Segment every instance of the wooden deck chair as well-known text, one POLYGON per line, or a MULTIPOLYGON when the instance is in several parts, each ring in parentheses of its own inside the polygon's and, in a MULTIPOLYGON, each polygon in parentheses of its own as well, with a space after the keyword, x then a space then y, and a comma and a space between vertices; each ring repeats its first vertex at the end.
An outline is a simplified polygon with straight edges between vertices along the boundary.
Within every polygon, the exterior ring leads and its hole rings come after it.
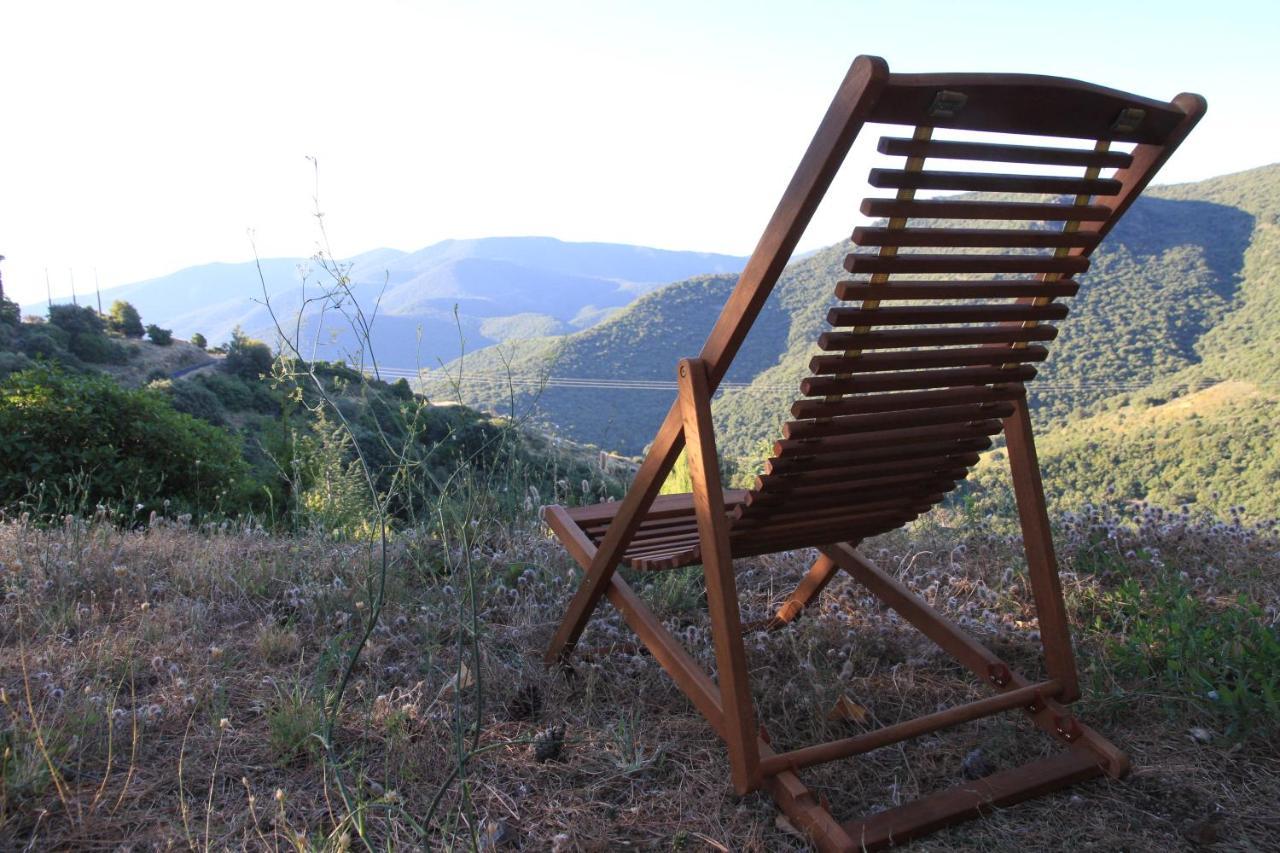
POLYGON ((734 789, 741 794, 763 787, 821 850, 879 849, 1092 776, 1126 774, 1127 757, 1066 709, 1080 693, 1024 390, 1068 308, 1056 299, 1074 295, 1092 252, 1201 117, 1204 98, 1184 93, 1166 104, 1069 79, 1005 74, 890 74, 883 59, 863 56, 855 60, 701 352, 678 363, 678 395, 622 502, 544 511, 551 530, 586 573, 545 656, 549 664, 568 658, 600 598, 607 597, 726 744, 734 789), (731 558, 816 546, 819 558, 772 620, 774 628, 790 622, 842 568, 994 690, 988 698, 828 743, 776 754, 758 728, 749 687, 731 558), (880 138, 878 151, 906 163, 870 172, 870 185, 896 191, 893 198, 867 198, 861 212, 888 223, 856 228, 846 267, 856 278, 836 285, 836 298, 855 304, 831 308, 826 332, 766 470, 749 491, 725 491, 720 482, 710 400, 860 130, 868 123, 907 125, 911 133, 880 138), (953 490, 1003 429, 1048 677, 1033 684, 854 549, 862 539, 894 529, 928 511, 953 490), (1053 756, 960 785, 863 819, 839 823, 801 782, 796 771, 1014 708, 1066 748, 1053 756), (616 573, 619 563, 651 571, 702 563, 718 673, 718 685, 695 662, 616 573), (683 447, 691 476, 692 494, 657 496, 683 447), (995 171, 953 171, 924 168, 931 159, 996 164, 995 171), (1001 194, 978 198, 917 198, 917 192, 939 190, 1001 194), (935 129, 988 132, 976 139, 934 138, 935 129), (1092 140, 1093 148, 1052 139, 1092 140))

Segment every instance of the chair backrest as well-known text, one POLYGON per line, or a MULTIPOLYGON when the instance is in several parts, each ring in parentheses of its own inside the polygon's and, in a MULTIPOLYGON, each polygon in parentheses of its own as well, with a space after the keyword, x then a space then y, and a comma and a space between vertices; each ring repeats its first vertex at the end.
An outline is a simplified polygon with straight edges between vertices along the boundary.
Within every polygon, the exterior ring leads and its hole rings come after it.
POLYGON ((1058 299, 1076 294, 1091 253, 1201 116, 1205 101, 1191 94, 1163 103, 1071 80, 1027 75, 893 75, 871 106, 867 121, 915 128, 881 138, 877 149, 899 165, 870 171, 871 187, 896 191, 893 197, 866 198, 861 210, 883 222, 855 229, 845 267, 855 278, 837 283, 835 296, 845 304, 832 308, 815 357, 765 472, 735 511, 732 532, 735 556, 864 537, 893 529, 934 506, 965 477, 1024 394, 1068 310, 1058 299), (917 198, 921 191, 958 191, 977 196, 917 198), (938 160, 959 163, 960 169, 934 168, 938 160))

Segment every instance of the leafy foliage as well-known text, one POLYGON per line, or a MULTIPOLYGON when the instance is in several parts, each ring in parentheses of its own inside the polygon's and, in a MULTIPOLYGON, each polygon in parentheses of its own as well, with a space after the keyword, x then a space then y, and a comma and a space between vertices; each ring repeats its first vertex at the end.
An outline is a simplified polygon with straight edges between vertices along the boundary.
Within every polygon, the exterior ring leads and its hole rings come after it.
POLYGON ((164 329, 154 324, 149 324, 146 328, 147 335, 150 341, 159 346, 167 346, 172 344, 173 338, 172 330, 164 329))
POLYGON ((0 493, 8 503, 43 487, 56 490, 71 482, 89 504, 141 504, 144 509, 158 507, 167 498, 193 510, 241 511, 248 508, 249 472, 233 439, 221 430, 177 411, 156 391, 123 389, 108 378, 92 375, 71 375, 43 367, 12 374, 0 383, 0 493))
POLYGON ((207 340, 203 334, 197 332, 192 334, 189 341, 192 345, 202 349, 207 349, 207 340))
POLYGON ((143 338, 144 329, 139 312, 131 303, 123 300, 115 300, 110 307, 107 320, 108 326, 114 333, 131 338, 143 338))
POLYGON ((270 373, 273 357, 270 347, 264 343, 249 337, 237 326, 226 348, 226 355, 222 366, 225 371, 242 379, 255 380, 270 373))

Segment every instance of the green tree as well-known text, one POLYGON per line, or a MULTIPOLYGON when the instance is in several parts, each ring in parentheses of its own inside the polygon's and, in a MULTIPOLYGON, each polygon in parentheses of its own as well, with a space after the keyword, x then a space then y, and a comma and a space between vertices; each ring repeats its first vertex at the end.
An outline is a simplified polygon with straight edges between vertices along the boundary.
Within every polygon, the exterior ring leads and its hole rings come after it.
POLYGON ((195 346, 203 350, 207 348, 207 339, 202 334, 197 332, 190 337, 190 343, 195 346))
POLYGON ((232 374, 248 380, 256 381, 260 376, 269 373, 273 360, 272 352, 269 346, 262 342, 248 337, 238 325, 233 331, 231 339, 226 346, 226 357, 223 363, 223 369, 232 374))
POLYGON ((111 331, 129 338, 141 338, 144 334, 144 329, 139 312, 129 302, 122 300, 115 300, 111 306, 108 315, 108 325, 111 331))
POLYGON ((146 328, 146 333, 151 342, 159 346, 168 346, 173 342, 172 330, 164 329, 155 324, 149 324, 146 328))

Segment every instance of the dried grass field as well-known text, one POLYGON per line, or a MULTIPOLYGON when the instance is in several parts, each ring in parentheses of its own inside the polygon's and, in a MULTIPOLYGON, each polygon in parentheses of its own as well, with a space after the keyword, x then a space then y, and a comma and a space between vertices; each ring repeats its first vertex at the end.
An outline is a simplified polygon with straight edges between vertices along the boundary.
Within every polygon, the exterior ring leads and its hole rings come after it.
MULTIPOLYGON (((381 548, 314 535, 287 537, 229 523, 197 529, 185 520, 156 517, 132 528, 101 515, 42 526, 20 517, 0 523, 0 745, 0 848, 16 850, 226 849, 807 850, 763 795, 734 798, 721 745, 651 657, 636 653, 629 632, 607 605, 589 629, 573 677, 544 669, 540 655, 578 574, 530 512, 525 519, 478 521, 464 544, 406 531, 388 541, 384 606, 372 621, 381 548), (326 724, 351 647, 370 630, 329 729, 326 724)), ((1276 527, 1126 506, 1060 518, 1057 533, 1086 691, 1079 715, 1130 753, 1135 770, 1125 782, 1094 781, 932 836, 916 845, 923 850, 1091 849, 1104 850, 1265 850, 1280 847, 1280 641, 1277 636, 1280 542, 1276 527)), ((971 679, 846 577, 794 626, 747 640, 759 714, 777 745, 792 746, 885 723, 981 695, 971 679), (842 695, 867 712, 865 722, 830 721, 827 713, 842 695)), ((1017 538, 982 533, 977 520, 946 516, 864 545, 864 551, 1032 676, 1037 673, 1036 637, 1017 538)), ((1049 747, 1025 722, 1007 714, 803 773, 842 818, 880 809, 971 775, 1009 767, 1049 747)), ((697 567, 638 579, 643 595, 703 663, 713 662, 697 567)), ((807 566, 805 553, 741 562, 738 575, 745 619, 766 617, 807 566)))

